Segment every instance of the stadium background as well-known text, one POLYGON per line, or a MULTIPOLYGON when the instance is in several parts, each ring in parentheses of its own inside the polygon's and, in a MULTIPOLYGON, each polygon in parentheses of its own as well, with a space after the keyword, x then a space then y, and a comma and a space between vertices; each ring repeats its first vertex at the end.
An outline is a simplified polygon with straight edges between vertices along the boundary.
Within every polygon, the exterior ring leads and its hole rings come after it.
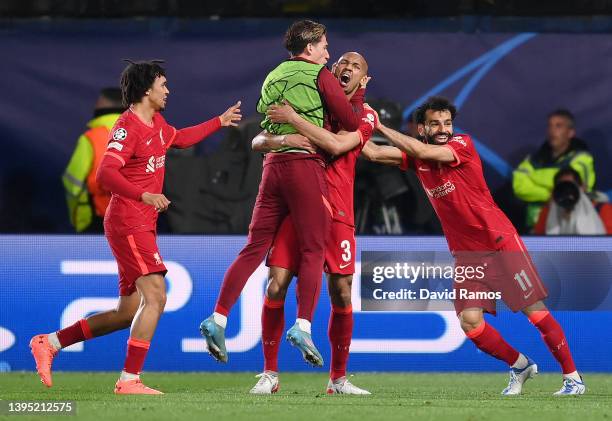
MULTIPOLYGON (((47 233, 34 236, 4 234, 0 238, 0 269, 3 274, 0 314, 0 370, 30 370, 32 366, 26 343, 33 333, 59 329, 65 309, 72 303, 73 316, 95 310, 82 300, 98 296, 97 306, 110 306, 117 289, 108 262, 98 266, 90 261, 111 261, 111 256, 102 236, 49 235, 69 232, 60 177, 100 87, 115 84, 125 58, 165 58, 172 92, 165 117, 176 126, 190 125, 222 111, 237 99, 242 99, 245 116, 252 117, 262 78, 285 55, 280 37, 290 20, 287 15, 305 13, 309 10, 281 10, 279 19, 264 19, 260 16, 279 16, 268 3, 249 15, 258 19, 244 19, 217 11, 202 10, 189 16, 215 15, 213 19, 185 19, 189 12, 167 13, 176 2, 152 2, 143 10, 116 12, 117 2, 101 2, 102 12, 80 7, 38 10, 6 1, 0 23, 0 123, 3 154, 0 158, 0 231, 6 233, 47 233), (86 261, 70 266, 62 261, 86 261)), ((477 139, 488 183, 503 203, 511 168, 544 140, 546 115, 554 108, 567 107, 576 115, 578 135, 587 141, 595 157, 598 190, 612 190, 609 94, 612 90, 612 18, 587 14, 608 12, 605 6, 600 9, 579 8, 588 16, 556 17, 550 14, 573 14, 572 2, 556 2, 558 9, 531 10, 530 16, 508 18, 502 15, 523 14, 519 1, 505 11, 488 8, 489 2, 461 2, 464 8, 453 9, 448 1, 448 17, 440 17, 423 2, 415 2, 417 19, 367 19, 347 13, 350 7, 327 10, 321 20, 328 25, 331 59, 348 50, 360 50, 369 60, 373 77, 367 95, 399 101, 407 114, 425 95, 439 93, 454 99, 461 108, 455 125, 477 139), (332 16, 355 16, 338 21, 332 16)), ((204 353, 184 352, 184 338, 198 339, 197 324, 211 309, 223 272, 244 242, 244 236, 165 236, 159 242, 165 260, 177 263, 169 277, 184 280, 184 268, 192 282, 191 295, 180 294, 161 322, 146 370, 219 370, 204 353)), ((458 348, 445 353, 394 353, 393 344, 387 344, 383 354, 352 354, 350 370, 491 371, 501 369, 501 364, 479 353, 471 343, 451 338, 458 348)), ((587 371, 612 371, 612 345, 607 335, 612 317, 611 312, 558 312, 580 368, 587 371)), ((356 314, 355 339, 434 339, 445 332, 440 316, 420 314, 356 314)), ((260 271, 242 300, 253 304, 235 310, 228 329, 229 338, 246 329, 245 342, 236 341, 227 370, 259 370, 262 353, 257 338, 262 287, 260 271)), ((126 332, 87 343, 82 350, 57 359, 57 370, 116 370, 124 356, 126 332)), ((544 371, 557 368, 535 333, 524 318, 502 313, 495 322, 508 339, 538 361, 544 371)), ((437 250, 445 247, 441 237, 370 237, 357 240, 362 250, 406 250, 426 244, 437 250)), ((541 250, 571 247, 576 250, 612 250, 612 242, 609 238, 533 239, 526 240, 528 247, 541 250)), ((327 360, 330 353, 324 342, 329 304, 325 295, 319 304, 314 331, 327 360)), ((302 360, 283 343, 280 362, 283 370, 305 370, 302 360)), ((198 156, 214 156, 222 140, 218 137, 197 151, 198 156)), ((372 11, 380 17, 407 17, 394 10, 372 11)), ((289 315, 295 310, 293 300, 286 308, 289 315)), ((238 5, 228 1, 228 10, 238 5)))

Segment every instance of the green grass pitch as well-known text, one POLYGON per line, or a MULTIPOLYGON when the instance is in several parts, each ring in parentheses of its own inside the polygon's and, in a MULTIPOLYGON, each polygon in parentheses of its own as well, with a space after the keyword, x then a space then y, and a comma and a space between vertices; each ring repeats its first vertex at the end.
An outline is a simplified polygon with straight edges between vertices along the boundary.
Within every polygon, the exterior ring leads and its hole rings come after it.
POLYGON ((352 420, 356 421, 377 420, 511 420, 515 421, 538 420, 571 421, 612 420, 612 375, 586 374, 587 394, 577 397, 554 398, 550 395, 561 387, 560 375, 542 374, 527 383, 522 396, 509 398, 498 395, 507 382, 507 373, 464 374, 460 373, 372 373, 357 374, 350 379, 357 385, 372 391, 372 396, 329 396, 325 394, 327 378, 324 374, 296 373, 281 374, 281 387, 279 393, 271 396, 254 396, 247 393, 255 382, 254 373, 144 373, 144 383, 167 393, 162 396, 116 396, 111 392, 118 373, 54 373, 54 386, 49 390, 40 383, 35 373, 0 373, 0 400, 76 400, 77 417, 43 415, 39 416, 0 416, 0 419, 18 420, 35 419, 121 420, 125 421, 148 420, 352 420))

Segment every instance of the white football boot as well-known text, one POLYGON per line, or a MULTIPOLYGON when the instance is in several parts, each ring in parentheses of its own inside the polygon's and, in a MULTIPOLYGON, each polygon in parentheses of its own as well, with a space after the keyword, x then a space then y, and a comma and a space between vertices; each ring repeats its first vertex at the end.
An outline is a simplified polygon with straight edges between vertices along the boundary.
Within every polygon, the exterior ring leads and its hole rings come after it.
POLYGON ((266 371, 255 376, 259 378, 259 379, 255 386, 250 390, 250 394, 271 394, 276 393, 279 389, 279 378, 278 374, 274 374, 266 371))
POLYGON ((564 379, 562 388, 558 391, 553 394, 555 396, 578 395, 581 395, 585 393, 586 387, 583 380, 581 376, 580 377, 581 381, 576 380, 572 378, 566 377, 564 379))
POLYGON ((527 380, 534 377, 538 372, 538 368, 536 363, 528 357, 526 356, 527 360, 527 366, 522 369, 515 368, 511 368, 510 373, 510 379, 507 387, 503 390, 501 394, 507 396, 517 395, 521 394, 523 385, 527 380))
POLYGON ((340 394, 363 395, 370 395, 372 394, 368 391, 355 386, 345 377, 341 377, 333 381, 329 378, 327 389, 327 394, 340 394))

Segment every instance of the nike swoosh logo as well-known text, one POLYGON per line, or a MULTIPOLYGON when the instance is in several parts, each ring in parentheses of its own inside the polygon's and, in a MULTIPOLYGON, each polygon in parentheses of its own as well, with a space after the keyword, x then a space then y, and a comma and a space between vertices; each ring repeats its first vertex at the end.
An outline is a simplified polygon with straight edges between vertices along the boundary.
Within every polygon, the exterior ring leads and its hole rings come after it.
POLYGON ((148 145, 151 143, 152 139, 153 138, 149 139, 146 143, 148 145))
POLYGON ((524 299, 527 299, 532 295, 534 291, 533 290, 528 294, 524 295, 524 299))
POLYGON ((345 264, 340 264, 339 267, 341 269, 343 269, 347 267, 352 263, 350 262, 345 264))
POLYGON ((418 168, 419 171, 430 171, 430 169, 426 167, 420 166, 418 168))

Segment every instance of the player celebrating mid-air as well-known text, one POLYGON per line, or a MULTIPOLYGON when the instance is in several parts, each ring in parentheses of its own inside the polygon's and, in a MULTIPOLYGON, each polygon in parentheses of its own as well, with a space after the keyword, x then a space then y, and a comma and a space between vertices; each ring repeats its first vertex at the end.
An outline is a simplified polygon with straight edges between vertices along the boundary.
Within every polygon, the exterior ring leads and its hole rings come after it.
POLYGON ((241 117, 239 102, 217 117, 195 126, 178 130, 168 124, 159 112, 164 110, 169 93, 164 70, 157 61, 131 62, 123 71, 120 82, 124 104, 129 107, 117 121, 111 131, 108 146, 97 174, 97 181, 113 194, 104 219, 105 234, 119 267, 119 301, 116 309, 92 315, 54 333, 37 335, 32 338, 30 345, 41 381, 48 387, 52 386, 51 368, 53 359, 60 349, 76 343, 131 327, 124 368, 114 390, 115 394, 163 394, 160 391, 144 386, 139 377, 159 319, 164 309, 166 298, 165 275, 167 271, 156 244, 156 225, 158 213, 166 210, 171 202, 162 194, 165 166, 165 156, 169 147, 186 148, 199 142, 223 126, 236 126, 241 117))
MULTIPOLYGON (((311 321, 318 298, 325 252, 325 245, 331 221, 327 184, 325 178, 325 158, 322 153, 295 145, 284 144, 266 155, 260 186, 253 213, 246 244, 225 274, 213 314, 201 323, 200 330, 206 340, 209 353, 218 361, 227 362, 228 358, 225 343, 225 329, 229 312, 237 300, 248 279, 262 262, 282 221, 288 213, 292 213, 301 260, 298 272, 298 311, 296 323, 287 333, 287 339, 300 350, 305 358, 315 365, 321 366, 323 362, 311 338, 311 321)), ((358 129, 363 108, 351 106, 337 80, 325 66, 329 57, 325 26, 308 20, 292 23, 285 36, 285 45, 292 57, 275 68, 265 79, 257 107, 258 112, 265 113, 270 105, 286 100, 295 105, 299 114, 317 126, 332 129, 330 117, 338 121, 341 126, 352 131, 358 129)), ((261 125, 268 132, 277 135, 296 133, 295 128, 288 124, 276 124, 265 118, 261 125)))
MULTIPOLYGON (((501 292, 501 297, 512 311, 521 310, 539 331, 545 343, 562 368, 564 380, 562 388, 554 395, 577 395, 585 393, 585 385, 577 371, 563 330, 542 301, 547 293, 524 245, 510 221, 494 202, 483 176, 482 165, 471 138, 464 134, 453 134, 453 122, 456 112, 456 107, 443 97, 431 97, 415 111, 414 116, 418 131, 424 142, 405 135, 378 123, 378 129, 404 153, 386 147, 381 159, 390 160, 389 153, 406 168, 410 166, 417 174, 441 222, 451 253, 456 257, 456 265, 471 266, 486 264, 484 280, 467 280, 460 284, 455 281, 455 289, 462 288, 471 292, 501 292)), ((537 373, 537 365, 530 359, 510 346, 497 331, 484 321, 483 312, 495 314, 496 300, 474 299, 468 297, 454 301, 455 308, 466 336, 482 351, 505 362, 511 367, 509 385, 503 390, 502 395, 520 395, 524 382, 537 373)))
MULTIPOLYGON (((253 149, 266 153, 284 142, 309 141, 334 156, 326 171, 332 215, 332 226, 325 257, 325 271, 328 275, 328 288, 332 309, 330 316, 328 333, 331 346, 330 378, 327 388, 327 393, 356 394, 370 394, 355 386, 346 379, 346 370, 353 327, 351 296, 352 279, 355 268, 355 250, 353 198, 355 167, 358 156, 373 132, 375 113, 367 109, 358 131, 347 133, 334 134, 309 122, 288 106, 271 106, 267 113, 273 123, 291 123, 306 139, 298 135, 274 136, 264 132, 253 139, 253 149)), ((273 394, 279 389, 278 362, 278 353, 284 322, 284 301, 288 287, 300 264, 300 257, 296 245, 294 225, 290 213, 282 224, 275 238, 267 263, 271 268, 262 311, 262 340, 264 356, 264 371, 259 375, 260 379, 250 392, 255 394, 273 394)), ((369 80, 367 63, 363 56, 354 52, 346 52, 334 66, 334 73, 348 98, 352 101, 355 96, 359 102, 365 86, 369 80)))

